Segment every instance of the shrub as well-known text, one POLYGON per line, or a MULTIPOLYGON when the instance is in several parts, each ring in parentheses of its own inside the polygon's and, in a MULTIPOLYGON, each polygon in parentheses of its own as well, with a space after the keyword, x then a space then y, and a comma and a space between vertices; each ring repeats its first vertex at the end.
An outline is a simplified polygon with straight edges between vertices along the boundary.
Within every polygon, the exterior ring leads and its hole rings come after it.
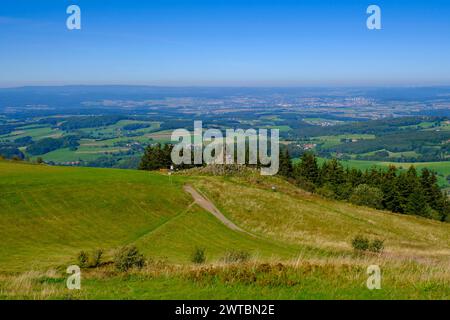
POLYGON ((375 239, 370 244, 368 250, 375 253, 381 253, 383 251, 384 247, 384 242, 383 240, 375 239))
POLYGON ((206 259, 205 254, 205 249, 196 247, 193 252, 191 258, 191 260, 193 263, 200 264, 204 263, 206 259))
POLYGON ((118 250, 115 255, 114 260, 114 264, 117 270, 122 271, 128 271, 129 269, 134 267, 141 268, 144 266, 145 262, 144 256, 141 254, 135 246, 125 246, 118 250))
POLYGON ((226 252, 224 256, 222 257, 222 261, 226 263, 240 263, 248 261, 250 258, 250 253, 246 251, 240 251, 233 250, 226 252))
POLYGON ((355 250, 360 251, 368 251, 376 253, 380 253, 383 251, 384 247, 384 241, 379 239, 375 239, 371 241, 366 237, 359 235, 352 240, 352 246, 355 250))
POLYGON ((382 203, 383 198, 383 194, 381 190, 375 187, 370 186, 365 184, 361 184, 356 187, 351 195, 349 201, 357 205, 366 206, 374 208, 379 209, 383 208, 382 203))
POLYGON ((90 267, 98 267, 101 263, 101 259, 103 254, 103 250, 102 249, 98 249, 93 252, 90 261, 90 267))
POLYGON ((370 240, 365 237, 360 235, 357 235, 352 241, 352 246, 355 250, 360 251, 365 251, 369 249, 370 242, 368 241, 370 240))
POLYGON ((92 268, 97 267, 100 265, 102 256, 103 254, 103 250, 101 249, 97 249, 89 254, 85 251, 82 251, 79 253, 77 258, 78 264, 81 268, 92 268))
POLYGON ((87 253, 85 251, 81 251, 78 255, 77 259, 79 267, 82 268, 88 267, 89 258, 87 253))

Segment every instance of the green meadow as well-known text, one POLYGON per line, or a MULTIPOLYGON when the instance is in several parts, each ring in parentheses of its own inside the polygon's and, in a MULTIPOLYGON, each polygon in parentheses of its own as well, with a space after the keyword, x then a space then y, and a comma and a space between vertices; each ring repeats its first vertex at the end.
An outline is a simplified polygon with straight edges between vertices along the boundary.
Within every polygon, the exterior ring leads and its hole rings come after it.
POLYGON ((357 160, 342 160, 341 162, 344 166, 353 167, 358 169, 365 170, 375 167, 387 168, 390 166, 395 166, 400 169, 406 170, 411 166, 413 166, 419 171, 424 168, 427 168, 434 171, 438 174, 439 184, 444 187, 450 187, 450 183, 447 181, 446 177, 450 175, 450 161, 432 162, 419 162, 413 163, 372 161, 357 160))

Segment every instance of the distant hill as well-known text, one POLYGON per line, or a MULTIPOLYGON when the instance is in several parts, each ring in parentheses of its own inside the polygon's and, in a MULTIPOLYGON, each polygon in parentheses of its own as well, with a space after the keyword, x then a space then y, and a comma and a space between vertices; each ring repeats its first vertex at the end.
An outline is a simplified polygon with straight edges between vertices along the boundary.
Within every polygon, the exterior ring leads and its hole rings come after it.
MULTIPOLYGON (((82 103, 88 101, 113 100, 140 100, 188 97, 221 99, 233 96, 247 96, 263 98, 274 95, 284 95, 288 97, 296 96, 301 97, 314 97, 318 96, 327 97, 362 96, 375 99, 383 100, 411 101, 421 99, 448 99, 450 88, 441 86, 431 87, 394 87, 390 88, 374 87, 264 87, 210 87, 190 86, 192 87, 129 85, 65 85, 61 86, 30 86, 7 88, 0 88, 0 112, 7 107, 26 107, 42 105, 59 110, 68 109, 82 109, 87 107, 82 103)), ((440 112, 446 112, 445 108, 440 112)))

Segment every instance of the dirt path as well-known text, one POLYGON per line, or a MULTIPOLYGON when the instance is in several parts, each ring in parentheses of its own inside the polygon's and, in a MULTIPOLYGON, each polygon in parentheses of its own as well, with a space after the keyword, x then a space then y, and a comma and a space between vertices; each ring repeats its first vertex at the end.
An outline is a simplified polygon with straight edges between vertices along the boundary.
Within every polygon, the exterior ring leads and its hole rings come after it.
POLYGON ((209 199, 202 195, 195 189, 189 185, 185 185, 184 190, 190 194, 198 205, 215 216, 218 219, 229 228, 235 231, 243 232, 254 237, 256 236, 244 230, 237 226, 231 221, 222 214, 209 199))

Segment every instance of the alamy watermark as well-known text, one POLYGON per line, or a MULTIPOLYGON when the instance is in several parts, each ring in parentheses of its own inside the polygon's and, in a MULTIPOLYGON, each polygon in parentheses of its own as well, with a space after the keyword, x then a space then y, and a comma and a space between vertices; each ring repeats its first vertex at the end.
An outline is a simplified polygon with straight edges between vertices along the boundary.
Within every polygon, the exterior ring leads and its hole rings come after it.
POLYGON ((367 18, 366 24, 368 29, 371 30, 381 30, 381 8, 377 5, 371 5, 367 8, 366 13, 371 15, 367 18))
POLYGON ((80 290, 81 288, 81 270, 79 266, 75 265, 72 265, 67 268, 66 273, 70 275, 66 281, 66 285, 69 290, 80 290))
POLYGON ((189 165, 193 164, 197 165, 206 164, 229 165, 233 164, 246 165, 260 165, 261 175, 274 175, 278 173, 279 167, 279 129, 270 129, 270 138, 267 129, 249 129, 245 130, 241 129, 226 129, 225 137, 220 129, 209 129, 204 132, 202 121, 194 121, 194 130, 193 134, 185 129, 178 129, 174 131, 171 136, 171 141, 176 143, 172 151, 171 156, 172 162, 176 165, 180 165, 184 164, 189 165))
MULTIPOLYGON (((68 30, 81 30, 81 8, 77 5, 71 5, 67 7, 66 12, 69 16, 66 21, 66 26, 68 30)), ((369 5, 365 13, 370 15, 366 21, 366 25, 369 30, 381 30, 381 8, 377 5, 369 5)))
POLYGON ((366 282, 367 288, 370 290, 375 290, 373 289, 380 290, 381 288, 381 270, 379 266, 377 265, 370 265, 367 269, 367 275, 369 275, 369 276, 366 282))
POLYGON ((68 30, 80 30, 81 28, 81 10, 79 6, 75 5, 71 5, 67 8, 66 13, 70 15, 67 19, 66 22, 66 26, 68 30))

